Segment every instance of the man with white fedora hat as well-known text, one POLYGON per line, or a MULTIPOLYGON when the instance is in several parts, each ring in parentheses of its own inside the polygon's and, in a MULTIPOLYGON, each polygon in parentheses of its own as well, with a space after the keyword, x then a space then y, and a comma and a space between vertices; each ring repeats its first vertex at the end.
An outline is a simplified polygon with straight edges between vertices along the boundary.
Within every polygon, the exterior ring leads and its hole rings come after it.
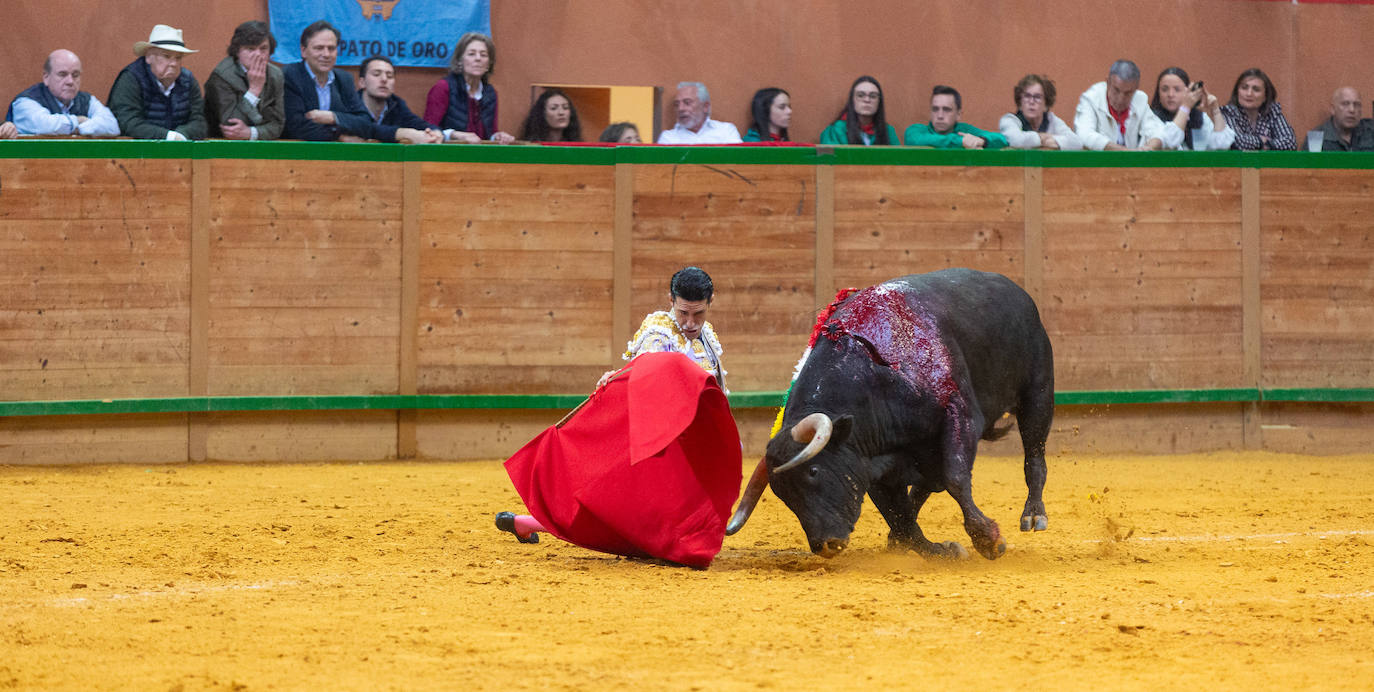
POLYGON ((119 123, 122 134, 133 138, 181 141, 205 138, 207 131, 201 88, 190 71, 181 66, 183 55, 198 52, 186 47, 180 29, 159 24, 153 28, 147 41, 135 42, 133 49, 138 58, 122 70, 112 86, 108 102, 119 123))

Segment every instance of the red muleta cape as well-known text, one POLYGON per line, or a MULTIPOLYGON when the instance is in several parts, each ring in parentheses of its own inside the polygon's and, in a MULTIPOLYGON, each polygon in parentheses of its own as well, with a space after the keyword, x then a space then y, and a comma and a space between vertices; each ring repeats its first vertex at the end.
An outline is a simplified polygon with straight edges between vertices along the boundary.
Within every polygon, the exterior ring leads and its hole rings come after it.
POLYGON ((742 456, 739 435, 726 398, 713 377, 685 356, 677 353, 646 353, 635 358, 617 377, 592 394, 587 403, 561 427, 549 427, 505 462, 506 470, 531 515, 556 537, 586 548, 625 556, 650 557, 705 569, 722 547, 727 522, 742 485, 742 456))

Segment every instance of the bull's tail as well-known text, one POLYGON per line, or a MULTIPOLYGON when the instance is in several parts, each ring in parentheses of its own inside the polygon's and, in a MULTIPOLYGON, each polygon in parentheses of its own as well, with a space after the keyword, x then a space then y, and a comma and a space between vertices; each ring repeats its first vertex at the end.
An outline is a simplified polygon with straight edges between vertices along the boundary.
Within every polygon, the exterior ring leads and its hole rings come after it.
POLYGON ((1005 425, 999 427, 995 425, 989 427, 982 436, 982 440, 994 441, 999 440, 1006 436, 1014 426, 1015 421, 1011 418, 1007 416, 1005 425))

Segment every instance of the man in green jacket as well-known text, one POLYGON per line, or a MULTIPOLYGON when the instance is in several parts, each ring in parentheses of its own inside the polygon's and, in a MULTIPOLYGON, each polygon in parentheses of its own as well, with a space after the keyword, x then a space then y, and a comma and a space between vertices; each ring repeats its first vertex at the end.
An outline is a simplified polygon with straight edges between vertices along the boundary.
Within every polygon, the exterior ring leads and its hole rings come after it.
POLYGON ((148 41, 134 43, 135 61, 124 68, 115 79, 107 103, 117 120, 122 134, 135 139, 161 139, 179 141, 202 139, 208 134, 200 86, 189 70, 181 66, 184 54, 197 52, 186 47, 180 30, 160 23, 153 28, 148 41))
POLYGON ((931 119, 929 124, 913 124, 904 132, 903 143, 909 146, 924 146, 938 148, 987 149, 999 149, 1008 146, 1008 142, 1000 133, 985 131, 959 121, 962 111, 961 96, 955 88, 938 84, 933 90, 931 100, 931 119))

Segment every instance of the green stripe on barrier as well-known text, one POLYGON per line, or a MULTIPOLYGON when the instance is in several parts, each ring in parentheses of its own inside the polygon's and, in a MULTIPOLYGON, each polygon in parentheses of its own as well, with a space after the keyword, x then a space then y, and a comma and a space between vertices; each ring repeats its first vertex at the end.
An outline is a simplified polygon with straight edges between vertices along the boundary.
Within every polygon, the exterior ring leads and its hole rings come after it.
POLYGON ((1374 169, 1374 153, 1364 152, 1070 152, 1006 149, 995 151, 940 150, 896 146, 888 147, 837 146, 820 148, 809 146, 632 146, 456 145, 407 145, 368 143, 209 140, 193 142, 117 139, 21 139, 0 143, 0 159, 239 159, 403 162, 407 161, 571 165, 611 165, 616 163, 714 165, 876 165, 1077 168, 1175 168, 1374 169))
MULTIPOLYGON (((365 410, 441 410, 484 409, 510 410, 571 409, 586 398, 580 394, 540 394, 518 395, 482 394, 431 394, 427 395, 319 395, 176 397, 98 400, 0 401, 0 416, 43 416, 223 412, 365 410)), ((1062 391, 1056 393, 1056 405, 1104 405, 1190 403, 1294 402, 1374 403, 1374 388, 1294 388, 1276 389, 1236 388, 1232 389, 1062 391)), ((783 405, 784 391, 754 391, 730 393, 730 404, 736 408, 769 408, 783 405)))
POLYGON ((1374 388, 1320 389, 1296 388, 1276 388, 1262 390, 1263 401, 1284 402, 1317 402, 1340 403, 1362 403, 1374 401, 1374 388))
POLYGON ((1056 392, 1055 401, 1056 405, 1098 405, 1121 404, 1252 402, 1261 401, 1261 391, 1256 388, 1238 388, 1233 389, 1163 390, 1091 391, 1070 391, 1056 392))

